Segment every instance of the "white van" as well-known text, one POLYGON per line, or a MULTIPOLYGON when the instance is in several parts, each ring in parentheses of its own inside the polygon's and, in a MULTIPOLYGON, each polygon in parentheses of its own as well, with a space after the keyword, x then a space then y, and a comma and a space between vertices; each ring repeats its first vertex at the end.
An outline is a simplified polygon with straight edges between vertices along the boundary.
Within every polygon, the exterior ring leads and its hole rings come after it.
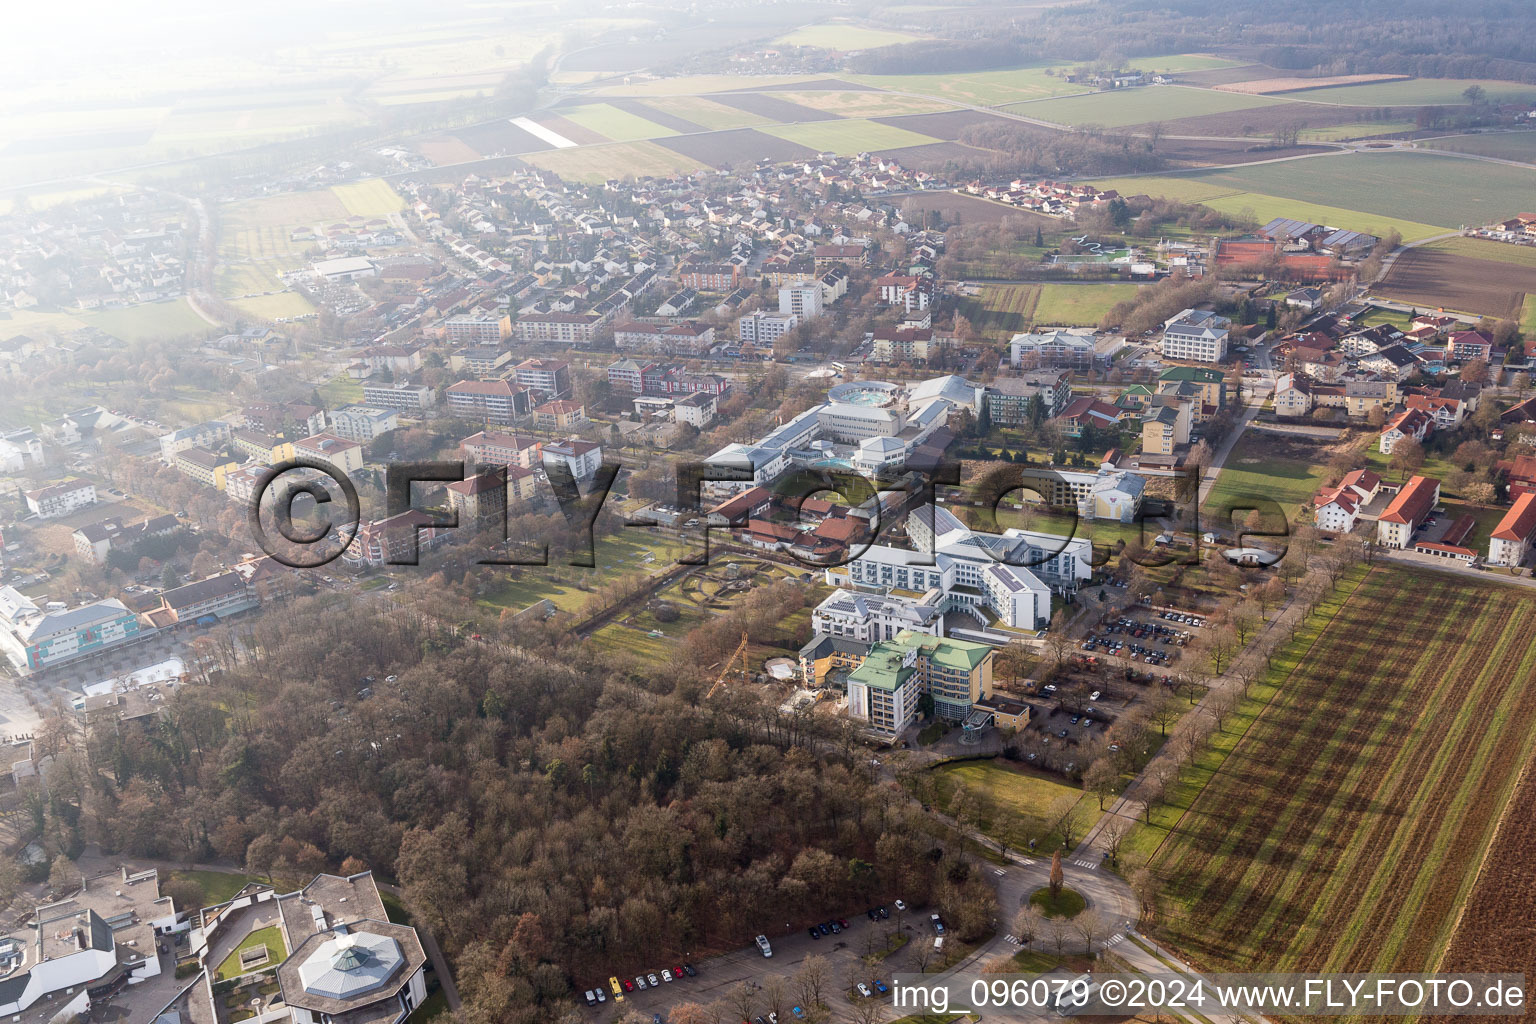
POLYGON ((773 954, 769 941, 765 935, 760 934, 756 938, 756 942, 762 954, 766 958, 770 958, 773 954))

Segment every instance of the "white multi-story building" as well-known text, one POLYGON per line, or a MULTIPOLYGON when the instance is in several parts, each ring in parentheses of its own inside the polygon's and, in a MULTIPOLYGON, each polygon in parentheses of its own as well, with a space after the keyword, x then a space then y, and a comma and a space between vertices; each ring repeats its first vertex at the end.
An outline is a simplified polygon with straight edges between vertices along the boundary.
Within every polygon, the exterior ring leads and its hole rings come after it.
POLYGON ((779 313, 758 310, 738 319, 738 337, 743 344, 752 344, 760 346, 771 346, 779 339, 795 329, 799 322, 799 318, 793 314, 779 313))
POLYGON ((602 446, 594 442, 574 438, 564 441, 543 444, 542 457, 546 468, 557 465, 564 465, 576 481, 586 481, 594 476, 602 461, 602 446))
POLYGON ((1215 363, 1225 360, 1231 321, 1209 310, 1187 309, 1165 322, 1161 350, 1162 356, 1166 359, 1215 363))
POLYGON ((870 545, 844 567, 828 570, 829 583, 845 575, 848 582, 860 587, 925 592, 937 589, 953 609, 971 612, 983 625, 988 623, 985 612, 991 612, 1004 626, 1031 630, 1049 622, 1052 590, 1071 591, 1091 575, 1091 541, 1012 529, 1000 535, 971 532, 948 512, 929 506, 908 517, 908 533, 914 544, 929 551, 870 545), (933 523, 937 523, 938 535, 933 537, 933 523))
POLYGON ((889 594, 875 594, 839 589, 818 605, 812 612, 813 631, 818 634, 871 643, 891 639, 904 630, 936 636, 944 636, 945 597, 939 589, 931 589, 918 598, 889 594))
POLYGON ((331 432, 344 439, 364 443, 370 442, 385 433, 397 429, 399 422, 398 412, 393 409, 378 408, 361 405, 349 405, 331 413, 331 432))
POLYGON ((93 483, 78 479, 73 479, 39 489, 25 492, 25 500, 29 510, 40 518, 45 519, 67 516, 77 510, 96 503, 97 497, 93 483))
POLYGON ((192 448, 218 449, 227 443, 231 436, 231 426, 223 421, 212 420, 194 426, 182 428, 161 436, 159 442, 162 461, 168 465, 174 465, 178 454, 192 448))
POLYGON ((778 293, 780 314, 792 315, 802 321, 818 318, 823 313, 823 290, 818 282, 796 285, 788 285, 780 288, 778 293))
POLYGON ((1530 551, 1533 539, 1536 535, 1536 492, 1527 492, 1519 495, 1512 506, 1490 536, 1488 564, 1513 567, 1522 565, 1530 551))

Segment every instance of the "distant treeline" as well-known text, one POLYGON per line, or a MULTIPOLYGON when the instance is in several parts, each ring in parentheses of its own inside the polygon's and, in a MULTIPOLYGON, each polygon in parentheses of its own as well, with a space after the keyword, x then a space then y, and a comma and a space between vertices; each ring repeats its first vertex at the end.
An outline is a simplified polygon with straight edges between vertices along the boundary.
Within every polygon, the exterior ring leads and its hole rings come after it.
POLYGON ((1165 159, 1151 150, 1146 139, 1110 134, 1061 132, 1017 122, 976 124, 963 130, 957 141, 978 151, 972 157, 951 148, 945 149, 935 169, 990 174, 1010 173, 1030 175, 1109 175, 1160 170, 1166 166, 1165 159))

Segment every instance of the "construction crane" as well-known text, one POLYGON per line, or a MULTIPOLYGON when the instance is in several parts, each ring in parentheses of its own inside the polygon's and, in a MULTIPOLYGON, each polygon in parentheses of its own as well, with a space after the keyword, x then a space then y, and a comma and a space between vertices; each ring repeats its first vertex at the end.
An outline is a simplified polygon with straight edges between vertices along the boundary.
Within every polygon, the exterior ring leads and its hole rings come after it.
POLYGON ((740 642, 735 650, 725 662, 721 672, 706 695, 705 700, 713 698, 717 691, 721 689, 730 673, 738 657, 740 658, 742 679, 744 683, 749 675, 747 655, 746 651, 749 642, 748 633, 743 631, 740 642))

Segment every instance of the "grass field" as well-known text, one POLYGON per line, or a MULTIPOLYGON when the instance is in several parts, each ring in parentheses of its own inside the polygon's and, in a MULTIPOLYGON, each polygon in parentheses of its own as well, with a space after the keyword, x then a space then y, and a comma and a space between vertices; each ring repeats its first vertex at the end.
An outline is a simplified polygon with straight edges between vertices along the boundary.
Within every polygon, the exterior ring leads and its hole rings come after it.
POLYGON ((711 130, 726 130, 770 123, 770 119, 699 96, 659 96, 645 98, 644 103, 660 112, 683 118, 711 130))
POLYGON ((1135 58, 1124 62, 1125 68, 1153 72, 1183 73, 1238 66, 1245 62, 1223 58, 1208 54, 1177 54, 1171 55, 1135 58))
POLYGON ((1526 339, 1536 338, 1536 294, 1528 294, 1524 300, 1520 324, 1522 333, 1526 339))
POLYGON ((598 185, 606 180, 688 173, 704 169, 703 164, 650 141, 573 148, 525 154, 520 159, 555 173, 568 180, 598 185))
POLYGON ((286 949, 279 926, 273 925, 251 932, 225 959, 215 970, 215 978, 218 982, 240 977, 248 972, 241 967, 240 954, 244 951, 265 946, 269 955, 267 961, 251 970, 266 970, 274 967, 286 957, 286 949))
POLYGON ((898 116, 907 114, 930 113, 952 109, 953 104, 942 100, 874 91, 836 91, 798 90, 793 92, 777 94, 790 101, 819 110, 851 118, 898 116))
POLYGON ((363 393, 362 383, 352 379, 343 373, 319 388, 320 393, 328 405, 337 406, 357 403, 361 401, 363 393))
POLYGON ((599 95, 644 97, 663 96, 695 96, 718 92, 785 85, 808 81, 810 77, 802 75, 716 75, 690 75, 633 81, 629 84, 607 85, 594 90, 599 95))
POLYGON ((1312 645, 1167 837, 1152 863, 1166 883, 1162 931, 1171 944, 1199 963, 1236 969, 1369 971, 1428 971, 1445 946, 1520 769, 1536 750, 1536 703, 1526 691, 1536 672, 1536 595, 1474 579, 1380 567, 1365 577, 1312 645))
POLYGON ((1414 122, 1405 120, 1387 120, 1383 121, 1366 121, 1333 125, 1325 127, 1304 129, 1297 138, 1300 143, 1317 142, 1328 142, 1366 138, 1393 133, 1412 131, 1416 127, 1414 122))
POLYGON ((300 293, 289 291, 284 291, 271 295, 259 295, 229 300, 230 305, 253 317, 269 320, 298 317, 315 312, 314 306, 300 293))
POLYGON ((183 297, 169 302, 146 303, 122 309, 97 312, 85 312, 78 315, 81 321, 126 341, 200 336, 216 329, 195 312, 183 297))
POLYGON ((960 311, 971 321, 974 328, 981 334, 992 335, 1021 332, 1033 322, 1035 308, 1040 296, 1040 285, 1020 283, 997 284, 990 283, 983 286, 979 298, 962 300, 960 311))
MULTIPOLYGON (((1205 205, 1228 214, 1250 216, 1261 224, 1275 217, 1289 217, 1381 235, 1390 230, 1396 229, 1405 241, 1413 241, 1444 233, 1448 227, 1376 213, 1310 202, 1303 199, 1251 190, 1226 182, 1212 180, 1208 172, 1173 176, 1147 176, 1104 180, 1095 183, 1104 188, 1115 188, 1127 195, 1145 194, 1205 205)), ((1291 161, 1283 166, 1290 167, 1333 159, 1321 157, 1300 161, 1291 161)))
POLYGON ((1490 80, 1437 79, 1409 79, 1405 80, 1325 87, 1281 94, 1290 99, 1364 106, 1408 106, 1461 104, 1469 102, 1463 95, 1464 90, 1475 84, 1485 88, 1490 99, 1507 100, 1536 98, 1536 86, 1490 80))
POLYGON ((1217 523, 1217 510, 1250 507, 1244 503, 1265 497, 1281 505, 1289 517, 1317 491, 1326 475, 1326 467, 1311 462, 1312 448, 1306 444, 1291 444, 1276 438, 1250 433, 1241 436, 1229 455, 1201 511, 1207 522, 1217 523))
POLYGON ((561 611, 580 612, 592 601, 592 589, 629 574, 659 572, 671 565, 687 548, 676 541, 660 537, 639 537, 624 536, 603 538, 598 541, 595 553, 595 568, 582 568, 561 564, 520 569, 518 578, 505 580, 482 596, 479 603, 488 608, 522 610, 540 600, 548 599, 561 611))
POLYGON ((1287 102, 1261 96, 1251 96, 1185 87, 1161 86, 1116 90, 1055 99, 1009 104, 1002 109, 1062 124, 1119 127, 1158 121, 1222 113, 1287 102))
POLYGON ((342 204, 349 215, 370 218, 380 218, 404 209, 406 205, 404 201, 387 182, 381 179, 369 179, 331 187, 331 192, 342 204))
POLYGON ((562 108, 561 112, 566 118, 616 142, 628 142, 676 135, 676 131, 607 103, 599 103, 570 108, 562 108))
POLYGON ((1073 807, 1079 808, 1078 835, 1082 835, 1099 818, 1097 799, 1086 794, 1079 788, 1044 775, 1013 768, 1000 761, 968 761, 943 765, 933 770, 940 806, 947 811, 953 808, 958 791, 962 789, 977 807, 979 827, 988 836, 1015 848, 1025 848, 1030 839, 1036 840, 1035 853, 1048 855, 1061 846, 1059 836, 1052 831, 1056 823, 1073 807))
POLYGON ((1422 140, 1419 144, 1422 148, 1453 151, 1536 164, 1536 131, 1521 131, 1471 135, 1463 135, 1422 140))
POLYGON ((871 121, 854 119, 768 126, 759 129, 765 133, 812 148, 820 152, 830 152, 846 156, 864 152, 932 144, 938 140, 911 131, 871 121))
POLYGON ((1038 65, 1019 69, 957 74, 865 75, 845 76, 848 80, 896 91, 916 93, 974 105, 995 106, 1022 101, 1090 92, 1089 87, 1070 83, 1062 75, 1068 65, 1038 65))
POLYGON ((803 27, 779 37, 774 42, 782 46, 801 46, 843 51, 875 48, 913 42, 923 37, 903 32, 876 29, 843 23, 827 23, 803 27))
POLYGON ((1515 264, 1536 269, 1536 246, 1523 246, 1470 237, 1454 237, 1429 243, 1423 248, 1451 253, 1464 258, 1515 264))
POLYGON ((267 883, 265 878, 234 872, 203 870, 178 870, 171 873, 169 877, 193 882, 202 888, 203 895, 200 907, 210 907, 230 900, 249 883, 267 883))
POLYGON ((1096 326, 1115 304, 1133 297, 1139 285, 1125 283, 1079 284, 1047 283, 1040 286, 1040 295, 1034 311, 1034 323, 1041 325, 1096 326))

